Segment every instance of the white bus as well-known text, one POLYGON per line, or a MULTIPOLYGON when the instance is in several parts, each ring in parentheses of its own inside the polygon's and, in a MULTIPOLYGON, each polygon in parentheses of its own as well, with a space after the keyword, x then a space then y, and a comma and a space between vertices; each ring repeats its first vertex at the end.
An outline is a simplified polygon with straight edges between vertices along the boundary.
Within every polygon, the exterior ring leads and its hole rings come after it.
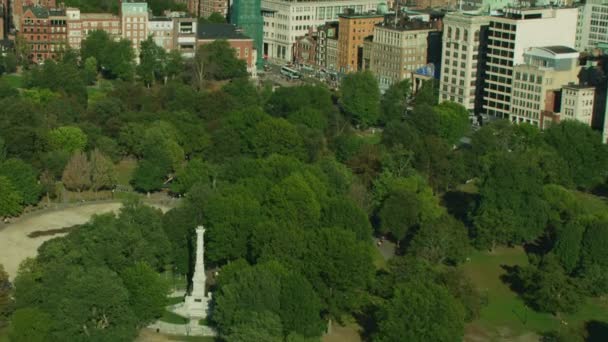
POLYGON ((301 76, 299 72, 295 70, 285 66, 281 68, 281 74, 291 79, 299 79, 301 76))

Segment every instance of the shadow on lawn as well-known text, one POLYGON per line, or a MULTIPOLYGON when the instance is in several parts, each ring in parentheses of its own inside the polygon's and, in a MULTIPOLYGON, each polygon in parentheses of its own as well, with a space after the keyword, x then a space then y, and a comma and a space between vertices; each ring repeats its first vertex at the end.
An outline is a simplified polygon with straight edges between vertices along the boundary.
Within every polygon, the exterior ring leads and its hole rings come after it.
POLYGON ((593 320, 586 323, 585 328, 587 332, 587 337, 586 342, 603 342, 608 341, 608 322, 602 322, 593 320))

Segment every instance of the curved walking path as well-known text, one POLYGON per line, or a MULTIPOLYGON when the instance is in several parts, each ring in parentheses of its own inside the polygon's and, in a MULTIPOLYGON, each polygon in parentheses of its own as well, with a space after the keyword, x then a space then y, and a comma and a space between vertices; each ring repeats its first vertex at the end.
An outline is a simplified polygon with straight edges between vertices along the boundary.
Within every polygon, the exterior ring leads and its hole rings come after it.
MULTIPOLYGON (((63 228, 81 224, 88 222, 93 215, 118 211, 123 204, 118 201, 114 202, 107 202, 87 204, 57 210, 45 211, 28 215, 18 219, 14 222, 4 226, 0 231, 0 262, 4 267, 10 279, 14 279, 17 273, 20 263, 25 259, 29 257, 35 257, 38 249, 44 242, 53 238, 65 235, 66 233, 61 233, 48 236, 43 236, 32 238, 28 237, 28 234, 38 231, 45 231, 63 228)), ((167 206, 151 205, 164 211, 168 210, 167 206)))

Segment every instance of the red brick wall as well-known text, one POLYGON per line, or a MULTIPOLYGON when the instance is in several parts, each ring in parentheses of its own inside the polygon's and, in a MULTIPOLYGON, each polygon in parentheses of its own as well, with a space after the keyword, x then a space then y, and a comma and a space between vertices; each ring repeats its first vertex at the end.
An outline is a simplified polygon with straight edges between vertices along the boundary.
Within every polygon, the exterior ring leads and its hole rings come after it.
MULTIPOLYGON (((227 40, 230 45, 236 52, 238 58, 242 60, 246 61, 248 67, 252 67, 255 62, 252 57, 253 57, 253 50, 254 46, 253 44, 253 40, 250 39, 246 40, 227 40)), ((211 43, 215 40, 198 40, 196 45, 200 46, 211 43)))

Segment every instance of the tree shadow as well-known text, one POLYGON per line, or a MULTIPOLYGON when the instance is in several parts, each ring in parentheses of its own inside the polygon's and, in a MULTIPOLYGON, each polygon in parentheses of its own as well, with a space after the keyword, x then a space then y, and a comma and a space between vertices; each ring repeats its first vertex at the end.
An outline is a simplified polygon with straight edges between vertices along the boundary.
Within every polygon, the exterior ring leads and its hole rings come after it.
POLYGON ((502 282, 508 285, 511 290, 518 294, 524 293, 525 289, 523 283, 520 276, 520 272, 521 268, 517 265, 513 266, 509 265, 504 265, 504 263, 501 267, 505 272, 505 274, 501 275, 500 278, 502 282))
POLYGON ((587 332, 587 337, 586 342, 603 342, 608 341, 608 322, 602 322, 593 320, 586 323, 585 328, 587 332))
POLYGON ((370 305, 366 307, 360 312, 353 315, 361 329, 360 335, 363 341, 372 341, 372 336, 376 333, 378 328, 376 320, 376 316, 379 309, 377 306, 370 305))
POLYGON ((608 184, 603 183, 593 188, 591 191, 592 194, 599 197, 608 197, 608 184))
POLYGON ((471 222, 469 216, 469 212, 474 204, 477 200, 479 196, 477 194, 473 194, 459 191, 450 191, 446 192, 442 198, 443 205, 447 208, 449 214, 453 216, 461 221, 467 226, 471 226, 471 222))
POLYGON ((523 247, 527 255, 534 254, 540 256, 547 254, 553 247, 553 243, 554 239, 552 239, 548 234, 544 234, 533 242, 524 244, 523 247))

